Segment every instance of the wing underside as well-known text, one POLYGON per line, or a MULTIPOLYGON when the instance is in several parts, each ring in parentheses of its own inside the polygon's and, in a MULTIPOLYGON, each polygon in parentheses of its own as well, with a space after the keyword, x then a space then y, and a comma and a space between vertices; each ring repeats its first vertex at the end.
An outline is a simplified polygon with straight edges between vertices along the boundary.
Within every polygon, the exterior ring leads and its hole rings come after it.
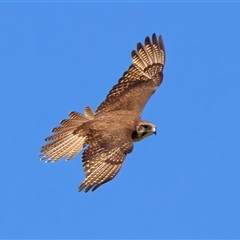
POLYGON ((93 191, 100 186, 115 177, 121 168, 126 155, 132 151, 133 145, 130 132, 123 129, 112 131, 102 133, 101 131, 91 131, 88 137, 90 142, 88 147, 83 153, 82 159, 85 175, 85 179, 79 187, 79 191, 85 190, 86 193, 91 189, 93 191))
POLYGON ((143 108, 148 100, 162 82, 163 78, 162 72, 164 67, 165 61, 165 51, 163 41, 160 35, 158 39, 154 33, 151 41, 149 37, 146 37, 144 46, 140 43, 137 44, 137 50, 132 51, 132 58, 133 64, 129 68, 123 75, 119 80, 117 84, 113 87, 107 96, 105 100, 97 109, 96 113, 111 111, 116 110, 129 110, 137 112, 139 116, 143 108))

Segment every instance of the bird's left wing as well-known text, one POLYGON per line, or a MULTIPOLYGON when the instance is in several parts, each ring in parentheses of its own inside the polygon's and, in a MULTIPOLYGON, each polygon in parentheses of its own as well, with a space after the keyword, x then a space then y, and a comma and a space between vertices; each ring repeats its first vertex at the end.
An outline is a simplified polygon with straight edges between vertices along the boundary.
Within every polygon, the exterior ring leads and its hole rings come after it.
POLYGON ((91 130, 88 136, 90 142, 88 147, 83 153, 82 159, 85 175, 85 179, 79 187, 79 191, 85 190, 86 193, 91 189, 93 191, 100 186, 114 178, 121 168, 126 155, 132 151, 133 147, 131 136, 131 131, 124 129, 117 129, 119 130, 103 131, 99 131, 91 130))

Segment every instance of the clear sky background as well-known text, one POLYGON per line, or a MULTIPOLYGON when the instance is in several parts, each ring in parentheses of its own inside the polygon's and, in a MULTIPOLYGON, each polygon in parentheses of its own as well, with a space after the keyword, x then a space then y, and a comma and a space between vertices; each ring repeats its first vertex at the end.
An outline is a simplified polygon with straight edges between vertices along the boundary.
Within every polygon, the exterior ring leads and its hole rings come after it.
POLYGON ((0 173, 0 238, 240 238, 240 3, 125 3, 53 3, 0 3, 0 105, 1 123, 0 128, 1 150, 0 173), (154 32, 162 35, 165 43, 167 58, 162 85, 151 98, 143 113, 143 118, 156 124, 158 128, 158 134, 134 145, 134 151, 127 157, 122 169, 115 179, 93 192, 86 193, 78 193, 77 189, 84 177, 81 164, 81 153, 69 162, 63 161, 47 164, 39 160, 39 151, 50 131, 73 110, 81 112, 87 104, 95 109, 105 98, 106 94, 128 68, 131 63, 130 54, 138 42, 143 42, 145 37, 154 32))

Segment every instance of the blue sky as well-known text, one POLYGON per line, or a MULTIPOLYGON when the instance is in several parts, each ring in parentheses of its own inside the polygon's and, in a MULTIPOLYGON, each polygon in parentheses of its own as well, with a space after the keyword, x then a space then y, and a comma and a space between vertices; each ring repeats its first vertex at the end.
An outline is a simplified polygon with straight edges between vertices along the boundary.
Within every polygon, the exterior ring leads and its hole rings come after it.
POLYGON ((0 3, 0 102, 1 112, 0 211, 1 238, 240 238, 240 125, 240 27, 240 3, 234 3, 87 3, 55 3, 0 3), (73 110, 81 112, 85 106, 89 105, 95 109, 104 99, 110 89, 128 68, 131 63, 130 54, 138 42, 143 42, 144 38, 154 32, 162 35, 165 43, 167 57, 163 83, 149 101, 142 115, 143 119, 153 122, 158 126, 158 134, 134 145, 134 150, 127 158, 122 169, 115 179, 93 192, 86 193, 78 193, 77 189, 84 177, 81 164, 81 153, 72 160, 46 164, 39 160, 39 151, 50 131, 54 127, 73 110))

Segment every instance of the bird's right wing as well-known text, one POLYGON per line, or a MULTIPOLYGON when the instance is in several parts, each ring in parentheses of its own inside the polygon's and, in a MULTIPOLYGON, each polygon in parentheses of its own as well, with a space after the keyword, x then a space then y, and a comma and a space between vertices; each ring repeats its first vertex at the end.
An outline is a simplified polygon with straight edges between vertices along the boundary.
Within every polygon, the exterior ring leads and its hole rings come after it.
POLYGON ((105 100, 97 109, 96 113, 106 112, 110 111, 119 110, 126 110, 133 111, 140 116, 143 109, 148 100, 162 82, 163 78, 163 70, 165 62, 165 50, 163 42, 162 37, 157 38, 155 33, 152 36, 152 42, 148 36, 145 40, 145 46, 138 42, 136 51, 132 51, 132 58, 133 64, 129 68, 123 75, 119 80, 117 84, 113 87, 107 96, 105 100))

